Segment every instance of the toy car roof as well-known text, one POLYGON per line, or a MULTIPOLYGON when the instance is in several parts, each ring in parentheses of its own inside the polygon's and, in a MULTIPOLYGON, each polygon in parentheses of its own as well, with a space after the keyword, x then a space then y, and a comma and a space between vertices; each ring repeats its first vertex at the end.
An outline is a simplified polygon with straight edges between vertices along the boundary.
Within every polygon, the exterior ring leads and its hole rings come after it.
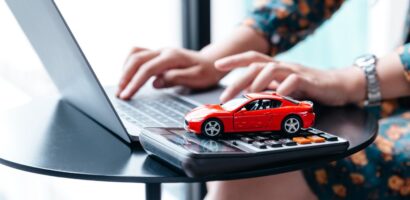
POLYGON ((248 93, 243 95, 247 97, 248 98, 253 99, 262 98, 279 99, 283 99, 283 96, 278 95, 276 92, 260 92, 258 93, 248 93))
POLYGON ((279 100, 284 99, 296 104, 298 104, 301 102, 287 96, 282 96, 276 93, 277 92, 269 91, 271 92, 266 92, 252 93, 248 93, 244 95, 246 97, 252 99, 259 99, 264 98, 273 99, 277 99, 279 100))

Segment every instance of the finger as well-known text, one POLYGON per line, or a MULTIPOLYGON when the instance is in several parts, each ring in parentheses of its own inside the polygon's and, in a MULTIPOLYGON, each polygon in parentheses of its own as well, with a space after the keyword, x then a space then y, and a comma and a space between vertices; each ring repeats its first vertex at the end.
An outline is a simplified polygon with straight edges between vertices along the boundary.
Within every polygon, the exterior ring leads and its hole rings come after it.
POLYGON ((261 53, 253 51, 249 51, 247 52, 238 54, 230 56, 220 59, 215 62, 215 67, 219 70, 224 71, 228 71, 234 68, 246 66, 250 65, 251 63, 260 62, 273 62, 273 59, 270 57, 261 53))
POLYGON ((135 74, 131 81, 120 95, 120 99, 130 99, 142 86, 150 77, 161 74, 168 69, 173 68, 184 66, 187 66, 188 58, 181 52, 177 51, 173 51, 173 53, 162 53, 158 56, 151 60, 143 64, 140 68, 135 74))
POLYGON ((296 72, 300 72, 302 69, 300 65, 299 64, 286 62, 281 61, 277 61, 277 65, 280 66, 285 67, 290 69, 296 73, 296 72))
POLYGON ((136 53, 142 51, 149 50, 147 48, 139 47, 133 47, 130 52, 130 54, 136 53))
POLYGON ((124 63, 124 65, 127 63, 131 55, 132 55, 139 52, 145 51, 149 50, 148 49, 140 47, 133 47, 129 53, 124 63))
POLYGON ((171 69, 167 71, 162 75, 161 76, 157 76, 152 85, 156 88, 165 88, 172 87, 177 85, 181 85, 189 87, 195 87, 195 81, 196 83, 198 79, 197 77, 199 76, 195 76, 196 72, 196 71, 195 67, 188 67, 190 68, 175 69, 171 69), (191 77, 195 77, 194 79, 191 77))
POLYGON ((288 96, 295 93, 305 93, 305 90, 310 87, 313 87, 311 83, 308 80, 301 76, 297 74, 291 74, 278 86, 277 90, 278 94, 285 96, 288 96))
POLYGON ((275 80, 280 82, 281 81, 287 76, 292 73, 292 70, 286 67, 281 66, 271 62, 266 65, 257 76, 252 83, 250 87, 250 91, 253 92, 258 92, 264 90, 268 87, 271 82, 275 80))
POLYGON ((278 82, 274 80, 275 81, 273 81, 268 85, 268 89, 271 90, 276 90, 279 85, 279 82, 278 82))
POLYGON ((164 88, 164 84, 165 86, 164 81, 163 74, 160 74, 156 76, 152 84, 153 84, 153 87, 158 89, 160 88, 164 88))
POLYGON ((134 75, 138 70, 141 65, 155 57, 159 55, 159 51, 142 51, 142 52, 134 54, 133 54, 129 57, 128 61, 125 66, 125 70, 120 80, 118 92, 117 90, 117 96, 122 92, 129 83, 134 75))
POLYGON ((252 82, 252 81, 258 74, 262 69, 264 67, 265 63, 256 63, 258 64, 254 64, 250 65, 250 69, 248 73, 244 74, 243 76, 239 78, 233 83, 224 90, 220 97, 221 102, 223 103, 231 99, 237 95, 243 90, 247 88, 252 82))

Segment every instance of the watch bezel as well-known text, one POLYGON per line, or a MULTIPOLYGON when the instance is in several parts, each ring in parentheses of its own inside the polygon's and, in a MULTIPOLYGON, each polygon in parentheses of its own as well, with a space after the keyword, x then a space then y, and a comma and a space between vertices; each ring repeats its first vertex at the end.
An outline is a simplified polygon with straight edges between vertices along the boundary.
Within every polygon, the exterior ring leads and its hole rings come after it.
POLYGON ((362 68, 372 65, 375 65, 377 60, 377 57, 375 55, 371 54, 367 54, 363 55, 357 58, 355 62, 356 65, 362 68))

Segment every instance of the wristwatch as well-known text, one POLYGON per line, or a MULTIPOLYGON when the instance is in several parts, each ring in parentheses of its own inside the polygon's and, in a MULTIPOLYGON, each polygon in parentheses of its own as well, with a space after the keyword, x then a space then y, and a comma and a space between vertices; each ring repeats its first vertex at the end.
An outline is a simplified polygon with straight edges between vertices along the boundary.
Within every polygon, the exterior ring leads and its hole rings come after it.
POLYGON ((367 98, 364 102, 365 107, 366 106, 375 106, 380 104, 381 99, 381 95, 379 81, 377 75, 376 67, 377 61, 377 57, 374 55, 370 54, 366 54, 357 58, 355 61, 355 66, 356 66, 363 70, 365 74, 367 85, 367 98))

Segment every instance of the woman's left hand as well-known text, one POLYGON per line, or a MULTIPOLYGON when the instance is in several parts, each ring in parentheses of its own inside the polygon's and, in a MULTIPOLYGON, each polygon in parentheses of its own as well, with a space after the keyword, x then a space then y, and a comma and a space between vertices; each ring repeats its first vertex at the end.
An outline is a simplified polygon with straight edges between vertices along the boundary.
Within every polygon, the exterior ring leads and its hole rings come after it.
POLYGON ((275 90, 281 95, 288 96, 292 96, 296 98, 308 98, 329 105, 343 105, 355 101, 359 98, 364 97, 365 82, 363 72, 353 67, 342 70, 319 70, 306 67, 298 64, 276 61, 272 58, 263 54, 251 51, 227 57, 216 61, 214 66, 219 70, 224 71, 228 71, 238 67, 246 66, 250 67, 249 72, 240 77, 232 84, 226 88, 220 98, 221 102, 226 102, 236 96, 243 90, 250 92, 259 92, 265 90, 275 90))

